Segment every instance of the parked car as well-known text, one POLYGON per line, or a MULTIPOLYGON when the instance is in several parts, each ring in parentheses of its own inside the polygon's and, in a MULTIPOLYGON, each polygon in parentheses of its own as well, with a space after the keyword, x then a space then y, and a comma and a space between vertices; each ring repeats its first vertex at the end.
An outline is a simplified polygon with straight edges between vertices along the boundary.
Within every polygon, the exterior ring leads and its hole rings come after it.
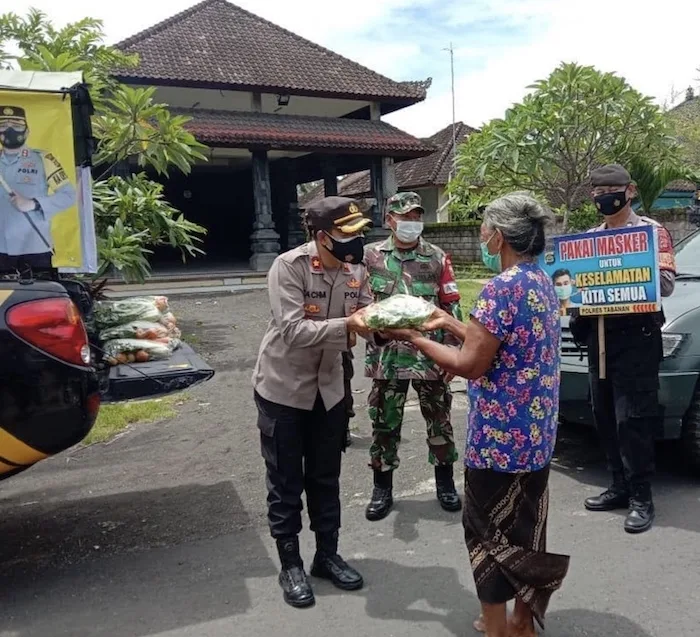
POLYGON ((89 288, 76 280, 23 280, 1 279, 0 284, 0 480, 16 475, 42 460, 65 450, 83 440, 94 425, 101 403, 130 399, 153 397, 178 391, 211 378, 215 372, 185 344, 168 360, 112 367, 103 362, 96 335, 88 331, 93 303, 89 288))
MULTIPOLYGON (((663 410, 656 437, 661 440, 681 440, 683 452, 695 468, 700 469, 700 229, 676 245, 676 264, 678 272, 674 294, 662 301, 666 320, 663 328, 663 345, 664 359, 661 366, 660 379, 660 402, 663 410)), ((588 363, 585 352, 580 350, 575 344, 567 324, 563 324, 561 399, 560 412, 563 421, 593 424, 587 371, 588 363)))

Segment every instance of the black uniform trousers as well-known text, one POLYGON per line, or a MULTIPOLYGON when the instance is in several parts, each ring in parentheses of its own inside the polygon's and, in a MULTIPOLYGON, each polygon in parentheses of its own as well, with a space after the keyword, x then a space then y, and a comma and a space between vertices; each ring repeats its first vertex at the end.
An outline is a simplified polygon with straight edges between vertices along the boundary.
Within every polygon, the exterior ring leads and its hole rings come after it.
POLYGON ((262 456, 266 464, 268 519, 272 538, 280 538, 298 535, 302 529, 302 493, 305 492, 312 531, 321 534, 332 533, 340 529, 341 515, 339 492, 339 482, 342 452, 344 448, 347 417, 344 400, 327 411, 319 394, 311 411, 298 409, 270 402, 255 392, 255 399, 258 411, 258 426, 260 430, 262 456))
POLYGON ((648 484, 655 468, 654 453, 655 435, 661 425, 661 416, 658 396, 660 363, 663 357, 661 323, 655 314, 623 317, 605 317, 606 379, 600 380, 599 366, 598 329, 597 320, 593 318, 588 340, 589 376, 594 418, 610 471, 625 478, 631 487, 648 484))
POLYGON ((0 253, 0 271, 12 271, 17 270, 21 273, 34 268, 39 269, 52 269, 52 252, 27 255, 21 255, 17 256, 0 253))
POLYGON ((353 355, 351 350, 342 353, 342 362, 344 377, 345 399, 345 403, 348 416, 348 420, 354 416, 354 401, 352 391, 352 385, 351 381, 354 376, 354 372, 353 355))

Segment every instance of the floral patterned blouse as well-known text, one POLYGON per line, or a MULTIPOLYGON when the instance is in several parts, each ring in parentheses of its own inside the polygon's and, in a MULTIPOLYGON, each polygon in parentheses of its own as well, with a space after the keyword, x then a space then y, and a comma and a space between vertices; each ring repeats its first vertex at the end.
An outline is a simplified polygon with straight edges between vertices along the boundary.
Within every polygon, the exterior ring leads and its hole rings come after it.
POLYGON ((556 440, 559 404, 561 327, 557 299, 551 279, 536 263, 524 263, 506 270, 486 284, 476 303, 471 315, 502 342, 492 366, 484 376, 468 383, 470 404, 465 461, 466 467, 512 473, 531 472, 547 467, 551 459, 556 440))

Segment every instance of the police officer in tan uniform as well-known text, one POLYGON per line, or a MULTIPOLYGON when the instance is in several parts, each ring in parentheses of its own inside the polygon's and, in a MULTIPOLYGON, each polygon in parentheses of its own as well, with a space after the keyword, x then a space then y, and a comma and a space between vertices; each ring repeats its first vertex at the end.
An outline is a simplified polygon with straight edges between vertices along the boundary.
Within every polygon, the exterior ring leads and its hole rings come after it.
POLYGON ((263 459, 267 466, 268 518, 272 536, 276 541, 282 567, 279 579, 286 602, 296 608, 314 604, 314 595, 306 575, 300 554, 298 535, 302 528, 302 491, 306 492, 311 529, 315 533, 317 549, 310 574, 328 580, 342 590, 357 590, 363 586, 363 578, 337 554, 340 521, 339 478, 348 420, 345 402, 344 378, 341 355, 354 345, 357 334, 368 335, 358 309, 372 302, 365 268, 362 264, 364 245, 363 231, 372 222, 364 217, 353 199, 328 196, 306 209, 306 222, 311 234, 311 241, 276 258, 267 277, 272 316, 262 342, 253 376, 263 459))

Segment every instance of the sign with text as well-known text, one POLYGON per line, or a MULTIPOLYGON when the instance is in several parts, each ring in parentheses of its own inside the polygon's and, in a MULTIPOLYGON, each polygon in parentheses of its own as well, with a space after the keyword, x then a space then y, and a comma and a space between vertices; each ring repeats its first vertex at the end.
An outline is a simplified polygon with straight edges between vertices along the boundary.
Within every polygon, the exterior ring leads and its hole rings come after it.
POLYGON ((661 311, 660 285, 656 229, 652 226, 638 226, 631 228, 626 228, 554 237, 541 259, 541 266, 552 278, 559 301, 562 317, 568 314, 597 315, 643 313, 661 311))

